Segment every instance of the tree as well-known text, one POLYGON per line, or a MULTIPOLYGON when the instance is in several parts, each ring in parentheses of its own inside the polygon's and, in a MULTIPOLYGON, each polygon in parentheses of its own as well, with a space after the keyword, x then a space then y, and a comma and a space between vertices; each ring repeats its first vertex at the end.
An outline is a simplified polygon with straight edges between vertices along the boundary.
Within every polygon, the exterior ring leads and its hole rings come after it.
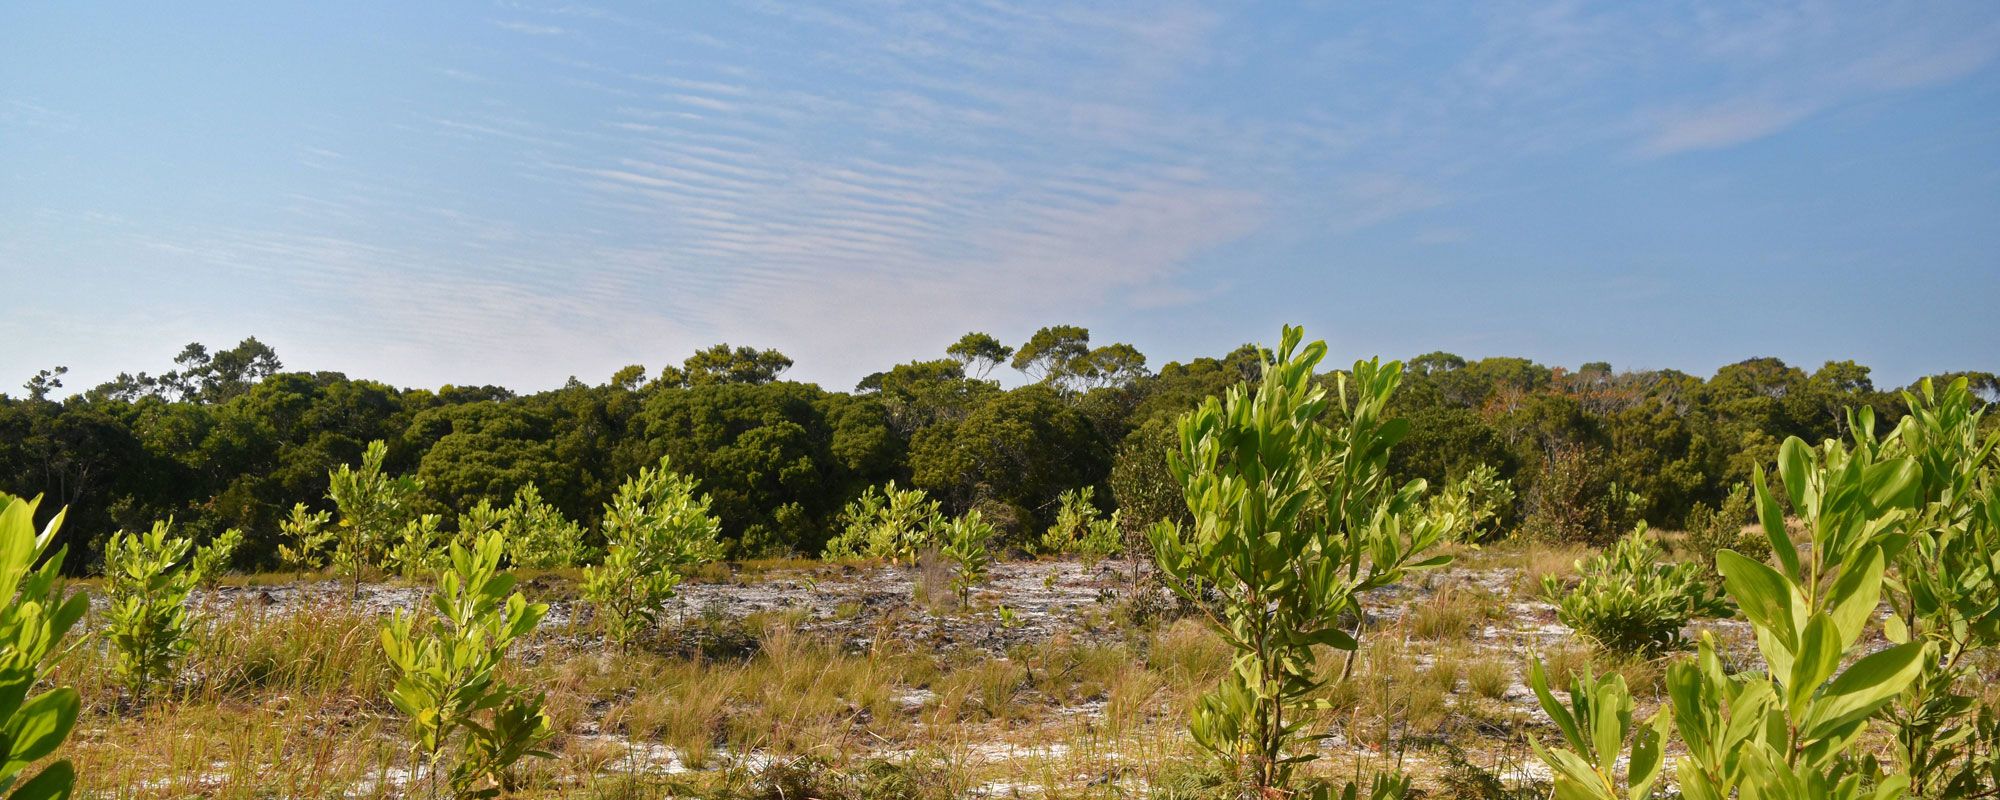
POLYGON ((1070 488, 1102 483, 1110 468, 1110 445, 1088 420, 1049 386, 1036 384, 996 394, 960 420, 940 422, 917 432, 911 439, 908 460, 914 485, 933 493, 953 509, 968 509, 991 504, 1012 508, 1022 526, 1009 532, 1020 536, 1037 530, 1048 521, 1042 510, 1055 508, 1060 493, 1070 488))
POLYGON ((24 388, 28 393, 28 400, 39 402, 47 401, 52 391, 63 387, 61 376, 67 374, 69 368, 65 366, 57 366, 51 369, 44 369, 39 371, 24 384, 24 388))
POLYGON ((678 470, 696 479, 712 499, 712 507, 734 552, 819 552, 841 507, 867 486, 892 479, 901 460, 901 442, 892 432, 879 399, 831 394, 798 382, 760 385, 721 384, 652 394, 631 420, 628 445, 619 458, 629 471, 669 455, 678 470))
POLYGON ((1093 349, 1079 362, 1071 366, 1077 378, 1087 386, 1100 388, 1128 386, 1148 376, 1146 368, 1146 357, 1130 344, 1115 343, 1093 349))
POLYGON ((982 332, 972 332, 966 334, 946 349, 947 355, 960 363, 961 367, 976 370, 975 377, 983 379, 998 365, 1007 361, 1014 352, 1014 348, 1002 344, 997 338, 982 332))
POLYGON ((1071 325, 1042 327, 1014 353, 1011 363, 1012 367, 1039 381, 1059 384, 1075 373, 1079 362, 1089 355, 1090 334, 1087 328, 1071 325))
POLYGON ((664 369, 660 381, 669 385, 702 386, 714 384, 762 384, 774 381, 794 364, 793 360, 774 349, 759 350, 746 346, 731 347, 725 343, 714 345, 687 358, 680 369, 664 369))
POLYGON ((608 385, 617 388, 629 391, 636 390, 645 382, 646 368, 642 365, 627 365, 615 372, 609 380, 608 385))

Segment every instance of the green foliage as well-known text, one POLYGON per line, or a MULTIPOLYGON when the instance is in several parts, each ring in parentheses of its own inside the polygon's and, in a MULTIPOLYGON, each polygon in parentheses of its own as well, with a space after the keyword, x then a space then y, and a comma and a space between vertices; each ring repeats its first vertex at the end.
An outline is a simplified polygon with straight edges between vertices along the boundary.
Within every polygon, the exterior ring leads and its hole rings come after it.
POLYGON ((740 384, 762 384, 772 382, 793 365, 793 360, 774 349, 758 350, 748 346, 731 347, 724 342, 697 352, 685 360, 681 368, 665 367, 660 380, 663 385, 696 386, 731 383, 740 384))
POLYGON ((1511 510, 1515 497, 1510 481, 1500 477, 1497 468, 1487 464, 1478 464, 1461 477, 1451 482, 1432 498, 1432 503, 1438 507, 1438 513, 1464 520, 1465 530, 1459 532, 1459 537, 1469 541, 1480 541, 1497 537, 1500 519, 1511 510))
POLYGON ((1595 678, 1588 669, 1573 677, 1569 693, 1570 705, 1566 708, 1550 691, 1548 677, 1539 658, 1531 662, 1530 683, 1541 706, 1559 728, 1565 746, 1550 748, 1531 738, 1536 753, 1555 772, 1554 797, 1558 800, 1642 800, 1653 796, 1652 790, 1662 773, 1664 745, 1671 727, 1671 709, 1663 706, 1650 721, 1635 727, 1633 702, 1624 678, 1614 673, 1595 678), (1620 756, 1629 752, 1622 790, 1617 768, 1620 756))
POLYGON ((900 489, 892 481, 882 487, 871 487, 848 505, 841 515, 843 531, 827 545, 824 557, 831 559, 864 557, 908 561, 937 544, 938 534, 944 523, 940 501, 930 499, 923 489, 900 489))
POLYGON ((1167 454, 1179 446, 1174 426, 1163 420, 1155 420, 1143 425, 1126 437, 1119 447, 1107 481, 1123 524, 1141 531, 1163 521, 1184 524, 1189 521, 1186 505, 1180 493, 1180 487, 1167 466, 1167 454))
POLYGON ((379 563, 396 536, 413 516, 424 485, 413 477, 389 475, 384 468, 387 452, 386 442, 378 440, 368 444, 359 466, 344 464, 329 474, 328 497, 335 503, 339 520, 334 530, 335 549, 331 560, 337 568, 347 573, 356 596, 363 571, 379 563))
POLYGON ((1761 561, 1771 553, 1768 544, 1761 535, 1745 532, 1745 526, 1753 520, 1750 490, 1748 484, 1739 484, 1730 490, 1718 509, 1699 503, 1688 513, 1686 523, 1687 547, 1711 578, 1719 581, 1720 574, 1715 568, 1717 556, 1723 549, 1732 550, 1761 561))
POLYGON ((574 566, 586 560, 589 555, 582 526, 564 516, 561 511, 543 500, 538 488, 532 483, 518 489, 498 525, 506 544, 506 554, 510 564, 516 568, 558 568, 574 566))
POLYGON ((1060 497, 1060 506, 1054 523, 1045 531, 1039 543, 1039 551, 1045 553, 1082 555, 1087 563, 1123 552, 1124 544, 1119 512, 1103 516, 1094 503, 1094 487, 1065 491, 1060 497))
POLYGON ((108 605, 105 633, 116 654, 115 673, 138 704, 144 702, 151 687, 173 678, 180 660, 189 650, 192 623, 185 602, 202 577, 191 540, 170 535, 170 522, 158 522, 145 534, 120 532, 109 539, 104 555, 108 605))
POLYGON ((609 546, 602 564, 586 569, 583 588, 584 597, 595 607, 609 639, 623 647, 638 631, 654 623, 663 603, 673 595, 685 572, 720 555, 719 524, 709 513, 709 498, 696 494, 696 481, 672 471, 669 460, 663 457, 655 468, 643 468, 619 487, 618 494, 605 510, 603 527, 609 546))
POLYGON ((1546 541, 1593 544, 1607 544, 1638 521, 1643 499, 1612 482, 1593 450, 1574 446, 1559 446, 1544 454, 1541 470, 1528 496, 1528 511, 1522 527, 1528 534, 1546 541))
POLYGON ((289 516, 280 523, 281 538, 285 541, 278 548, 279 561, 288 568, 296 570, 316 570, 324 568, 327 564, 336 533, 331 524, 331 512, 309 512, 304 502, 293 505, 289 516))
POLYGON ((993 368, 1009 359, 1014 352, 1014 348, 1005 345, 991 335, 980 332, 970 332, 946 349, 946 354, 966 368, 978 368, 977 377, 984 378, 993 368))
POLYGON ((66 515, 60 511, 38 534, 32 522, 38 503, 0 493, 0 597, 8 601, 0 611, 0 700, 0 778, 0 788, 12 800, 48 800, 68 797, 76 777, 68 759, 51 760, 28 778, 28 767, 53 755, 73 729, 81 704, 76 689, 64 686, 30 694, 42 681, 67 632, 86 613, 89 598, 81 591, 64 598, 58 583, 64 549, 50 550, 66 515))
POLYGON ((419 616, 399 611, 384 623, 380 641, 398 677, 387 699, 409 718, 408 739, 435 796, 450 746, 457 740, 458 756, 445 779, 449 797, 490 797, 508 789, 509 768, 523 757, 549 757, 539 746, 553 733, 539 697, 506 682, 501 675, 509 645, 534 629, 547 611, 546 604, 529 604, 520 593, 509 594, 515 582, 512 576, 497 571, 504 550, 501 534, 489 532, 469 549, 455 542, 449 549, 450 568, 440 573, 431 599, 436 614, 419 616))
POLYGON ((433 573, 443 567, 445 560, 444 535, 441 529, 442 516, 434 514, 422 514, 404 524, 393 545, 384 553, 382 567, 406 578, 412 578, 433 573))
MULTIPOLYGON (((1777 461, 1787 501, 1811 538, 1807 548, 1794 546, 1779 502, 1758 468, 1753 484, 1760 523, 1775 555, 1776 568, 1724 549, 1716 558, 1726 591, 1752 626, 1766 670, 1726 674, 1710 637, 1704 636, 1696 660, 1671 665, 1666 681, 1675 728, 1687 753, 1675 763, 1680 792, 1689 800, 1762 799, 1809 797, 1850 800, 1904 796, 1909 776, 1882 774, 1856 751, 1869 721, 1909 688, 1923 670, 1929 645, 1912 642, 1869 653, 1863 637, 1879 606, 1888 560, 1904 546, 1918 490, 1918 467, 1913 459, 1884 456, 1872 442, 1872 421, 1863 421, 1855 449, 1830 440, 1817 451, 1795 437, 1784 441, 1777 461)), ((1579 765, 1557 753, 1542 754, 1560 774, 1574 774, 1579 765)), ((1599 748, 1592 764, 1602 765, 1606 748, 1599 748)))
MULTIPOLYGON (((1927 379, 1903 397, 1911 412, 1880 445, 1881 451, 1908 456, 1917 465, 1916 512, 1908 528, 1910 541, 1894 558, 1897 580, 1890 583, 1889 601, 1895 612, 1888 627, 1891 640, 1924 642, 1931 650, 1922 675, 1886 715, 1896 734, 1893 755, 1908 778, 1913 797, 1973 797, 2000 792, 2000 746, 1990 708, 1978 708, 1982 679, 1969 660, 2000 643, 2000 455, 2000 430, 1983 431, 1984 411, 1964 377, 1939 388, 1927 379)), ((1873 434, 1873 413, 1856 412, 1850 424, 1859 445, 1866 446, 1873 434)))
MULTIPOLYGON (((1026 545, 1050 520, 1030 521, 1026 510, 1055 508, 1062 491, 1099 482, 1110 467, 1111 445, 1101 430, 1061 393, 1046 385, 1036 384, 986 396, 957 419, 941 421, 912 434, 908 457, 913 483, 956 508, 1008 506, 1022 511, 1018 527, 1005 531, 1026 545)), ((994 515, 993 523, 1004 526, 1006 521, 994 515)))
POLYGON ((1609 651, 1652 656, 1685 647, 1680 631, 1692 618, 1728 616, 1733 610, 1711 583, 1704 579, 1699 565, 1662 563, 1665 554, 1642 523, 1607 552, 1576 562, 1579 579, 1573 584, 1554 576, 1544 577, 1543 594, 1558 607, 1559 620, 1609 651))
POLYGON ((1229 675, 1198 703, 1189 727, 1196 742, 1263 789, 1287 788, 1294 765, 1316 757, 1294 744, 1306 734, 1311 697, 1328 681, 1317 672, 1316 646, 1355 650, 1356 639, 1339 624, 1356 612, 1359 593, 1396 582, 1408 571, 1447 564, 1449 557, 1423 558, 1424 552, 1443 542, 1456 521, 1419 514, 1423 482, 1392 488, 1386 467, 1392 446, 1407 432, 1407 422, 1382 416, 1401 376, 1400 364, 1364 361, 1336 379, 1338 406, 1313 372, 1326 352, 1323 341, 1301 346, 1302 331, 1288 327, 1254 394, 1240 385, 1185 416, 1180 423, 1181 448, 1169 461, 1195 522, 1186 530, 1162 523, 1149 532, 1162 579, 1170 588, 1203 609, 1215 629, 1236 652, 1229 675), (1342 421, 1336 429, 1322 423, 1329 415, 1342 421))
POLYGON ((989 547, 996 534, 995 529, 984 521, 979 511, 973 510, 944 524, 941 533, 943 543, 942 554, 953 566, 951 586, 962 607, 968 604, 970 592, 987 579, 993 557, 989 547))
POLYGON ((197 581, 204 585, 212 584, 215 578, 228 571, 236 555, 241 549, 245 539, 243 531, 237 528, 229 528, 195 551, 190 569, 198 576, 197 581))

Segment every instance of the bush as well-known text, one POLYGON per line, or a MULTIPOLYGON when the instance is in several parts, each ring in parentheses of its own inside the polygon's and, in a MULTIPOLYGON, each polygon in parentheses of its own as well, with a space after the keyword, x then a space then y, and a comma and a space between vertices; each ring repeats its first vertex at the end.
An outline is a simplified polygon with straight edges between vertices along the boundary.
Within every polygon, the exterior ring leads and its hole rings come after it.
POLYGON ((1688 551, 1703 565, 1705 573, 1714 581, 1720 581, 1720 574, 1715 568, 1717 552, 1727 549, 1761 560, 1769 554, 1769 545, 1757 533, 1746 533, 1745 527, 1753 518, 1749 486, 1739 483, 1731 490, 1718 509, 1698 502, 1689 512, 1686 525, 1688 551))
POLYGON ((988 546, 997 531, 983 520, 979 511, 975 510, 946 524, 943 530, 943 556, 952 563, 954 572, 950 582, 952 590, 957 596, 961 607, 968 604, 970 591, 986 580, 993 558, 988 546))
POLYGON ((509 563, 516 568, 543 569, 575 566, 587 560, 590 553, 585 544, 583 527, 565 517, 560 510, 543 500, 537 487, 531 483, 519 488, 501 520, 499 527, 504 537, 509 563))
POLYGON ((847 505, 841 516, 843 531, 828 543, 823 557, 830 559, 863 557, 887 558, 893 561, 911 561, 920 553, 935 546, 939 532, 944 522, 940 502, 930 499, 922 489, 899 489, 892 480, 884 487, 870 487, 859 497, 847 505))
POLYGON ((1205 605, 1212 628, 1236 653, 1219 687, 1198 699, 1189 725, 1193 740, 1263 796, 1277 796, 1293 788, 1293 768, 1318 756, 1296 746, 1308 733, 1303 718, 1331 677, 1316 668, 1318 647, 1354 650, 1358 644, 1342 623, 1356 614, 1361 593, 1397 582, 1407 571, 1441 566, 1449 556, 1425 557, 1425 551, 1446 541, 1451 521, 1415 512, 1422 502, 1422 480, 1394 487, 1385 468, 1392 448, 1408 427, 1383 413, 1401 377, 1401 364, 1364 361, 1337 376, 1338 400, 1315 375, 1326 348, 1323 341, 1302 345, 1302 331, 1289 325, 1254 394, 1239 384, 1180 418, 1181 450, 1169 461, 1195 523, 1185 528, 1163 521, 1148 531, 1163 581, 1180 596, 1205 605), (1320 421, 1331 416, 1341 421, 1333 428, 1320 421))
POLYGON ((1592 451, 1581 447, 1563 446, 1548 450, 1527 498, 1527 514, 1522 527, 1528 534, 1544 541, 1604 545, 1638 522, 1642 499, 1611 482, 1592 451))
POLYGON ((170 523, 160 521, 144 534, 115 532, 108 541, 104 555, 109 608, 105 632, 116 653, 115 672, 137 703, 143 703, 150 687, 172 677, 179 661, 189 651, 191 622, 184 603, 202 577, 191 555, 194 551, 191 540, 169 536, 170 523))
POLYGON ((423 764, 434 789, 449 745, 457 738, 460 755, 449 774, 448 784, 452 797, 486 796, 508 788, 508 770, 525 756, 549 756, 537 748, 553 733, 541 699, 505 682, 500 676, 508 646, 533 629, 547 612, 546 604, 529 604, 520 593, 509 594, 515 579, 497 571, 504 546, 500 534, 488 533, 471 550, 454 543, 450 548, 450 569, 440 573, 431 603, 438 615, 422 620, 400 610, 382 625, 382 646, 398 677, 388 697, 393 705, 409 717, 408 734, 413 752, 423 764))
POLYGON ((1681 630, 1691 618, 1730 615, 1731 607, 1703 577, 1699 565, 1661 563, 1664 553, 1642 523, 1609 551, 1578 563, 1579 581, 1572 586, 1552 576, 1544 579, 1544 594, 1558 606, 1558 619, 1607 650, 1630 654, 1653 655, 1684 647, 1681 630))
POLYGON ((1094 503, 1094 487, 1065 490, 1060 496, 1060 504, 1056 520, 1043 534, 1038 549, 1042 553, 1080 555, 1090 562, 1123 552, 1124 546, 1119 514, 1115 512, 1108 517, 1102 515, 1094 503))
POLYGON ((709 512, 709 497, 695 494, 696 480, 670 471, 668 458, 663 457, 656 468, 645 468, 621 485, 614 501, 606 506, 603 527, 610 546, 602 565, 585 570, 584 597, 595 607, 610 639, 622 647, 641 629, 653 623, 663 603, 673 595, 686 570, 715 559, 720 553, 719 523, 709 512))
POLYGON ((1476 542, 1496 537, 1500 532, 1502 521, 1511 514, 1515 496, 1511 482, 1499 476, 1498 470, 1491 465, 1479 464, 1459 478, 1450 482, 1436 497, 1434 502, 1452 507, 1447 510, 1465 520, 1464 540, 1476 542))

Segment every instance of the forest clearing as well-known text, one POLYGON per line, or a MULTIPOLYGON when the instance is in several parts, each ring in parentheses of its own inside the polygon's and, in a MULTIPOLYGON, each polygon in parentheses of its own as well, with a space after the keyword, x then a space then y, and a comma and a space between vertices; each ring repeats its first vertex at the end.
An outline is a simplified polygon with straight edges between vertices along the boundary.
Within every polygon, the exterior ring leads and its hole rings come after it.
POLYGON ((234 527, 198 545, 166 521, 104 539, 100 578, 65 579, 60 512, 37 529, 40 501, 9 498, 0 514, 0 580, 15 587, 4 616, 13 774, 22 796, 183 797, 549 796, 766 798, 1147 797, 1567 797, 1968 797, 2000 775, 1990 678, 2000 625, 2000 437, 1965 377, 1904 392, 1902 419, 1885 430, 1867 405, 1845 411, 1847 441, 1789 439, 1717 508, 1699 503, 1672 534, 1649 528, 1643 499, 1612 484, 1580 492, 1560 461, 1545 465, 1518 528, 1513 483, 1482 464, 1439 486, 1391 475, 1391 452, 1413 429, 1392 412, 1404 365, 1371 360, 1324 372, 1325 345, 1288 326, 1277 347, 1258 351, 1259 374, 1177 416, 1175 445, 1113 485, 1126 499, 1176 499, 1146 525, 1097 505, 1092 488, 1065 491, 1038 537, 1007 536, 976 507, 954 516, 922 489, 871 485, 844 507, 819 559, 729 559, 711 497, 667 455, 623 480, 590 532, 525 486, 506 507, 481 500, 451 521, 423 511, 425 481, 388 470, 385 442, 327 473, 328 511, 297 503, 277 528, 279 571, 230 574, 247 537, 234 527))

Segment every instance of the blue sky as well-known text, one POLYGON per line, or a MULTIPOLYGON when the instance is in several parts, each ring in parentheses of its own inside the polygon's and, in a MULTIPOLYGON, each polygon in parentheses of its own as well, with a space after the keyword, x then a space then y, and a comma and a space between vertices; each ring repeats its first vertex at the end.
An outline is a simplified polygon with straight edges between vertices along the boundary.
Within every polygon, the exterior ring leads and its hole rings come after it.
POLYGON ((10 4, 0 11, 0 378, 11 387, 40 367, 68 364, 74 390, 127 370, 162 371, 182 343, 261 337, 294 369, 335 369, 405 385, 492 382, 533 390, 643 362, 653 370, 713 341, 779 347, 799 361, 790 376, 841 388, 890 363, 934 356, 967 329, 1020 341, 1041 324, 1077 323, 1164 361, 1220 353, 1299 321, 1343 358, 1438 351, 1695 371, 1762 354, 1804 365, 1855 357, 1887 384, 1946 369, 2000 369, 2000 3, 1041 3, 995 0, 969 3, 744 4, 476 3, 10 4))

